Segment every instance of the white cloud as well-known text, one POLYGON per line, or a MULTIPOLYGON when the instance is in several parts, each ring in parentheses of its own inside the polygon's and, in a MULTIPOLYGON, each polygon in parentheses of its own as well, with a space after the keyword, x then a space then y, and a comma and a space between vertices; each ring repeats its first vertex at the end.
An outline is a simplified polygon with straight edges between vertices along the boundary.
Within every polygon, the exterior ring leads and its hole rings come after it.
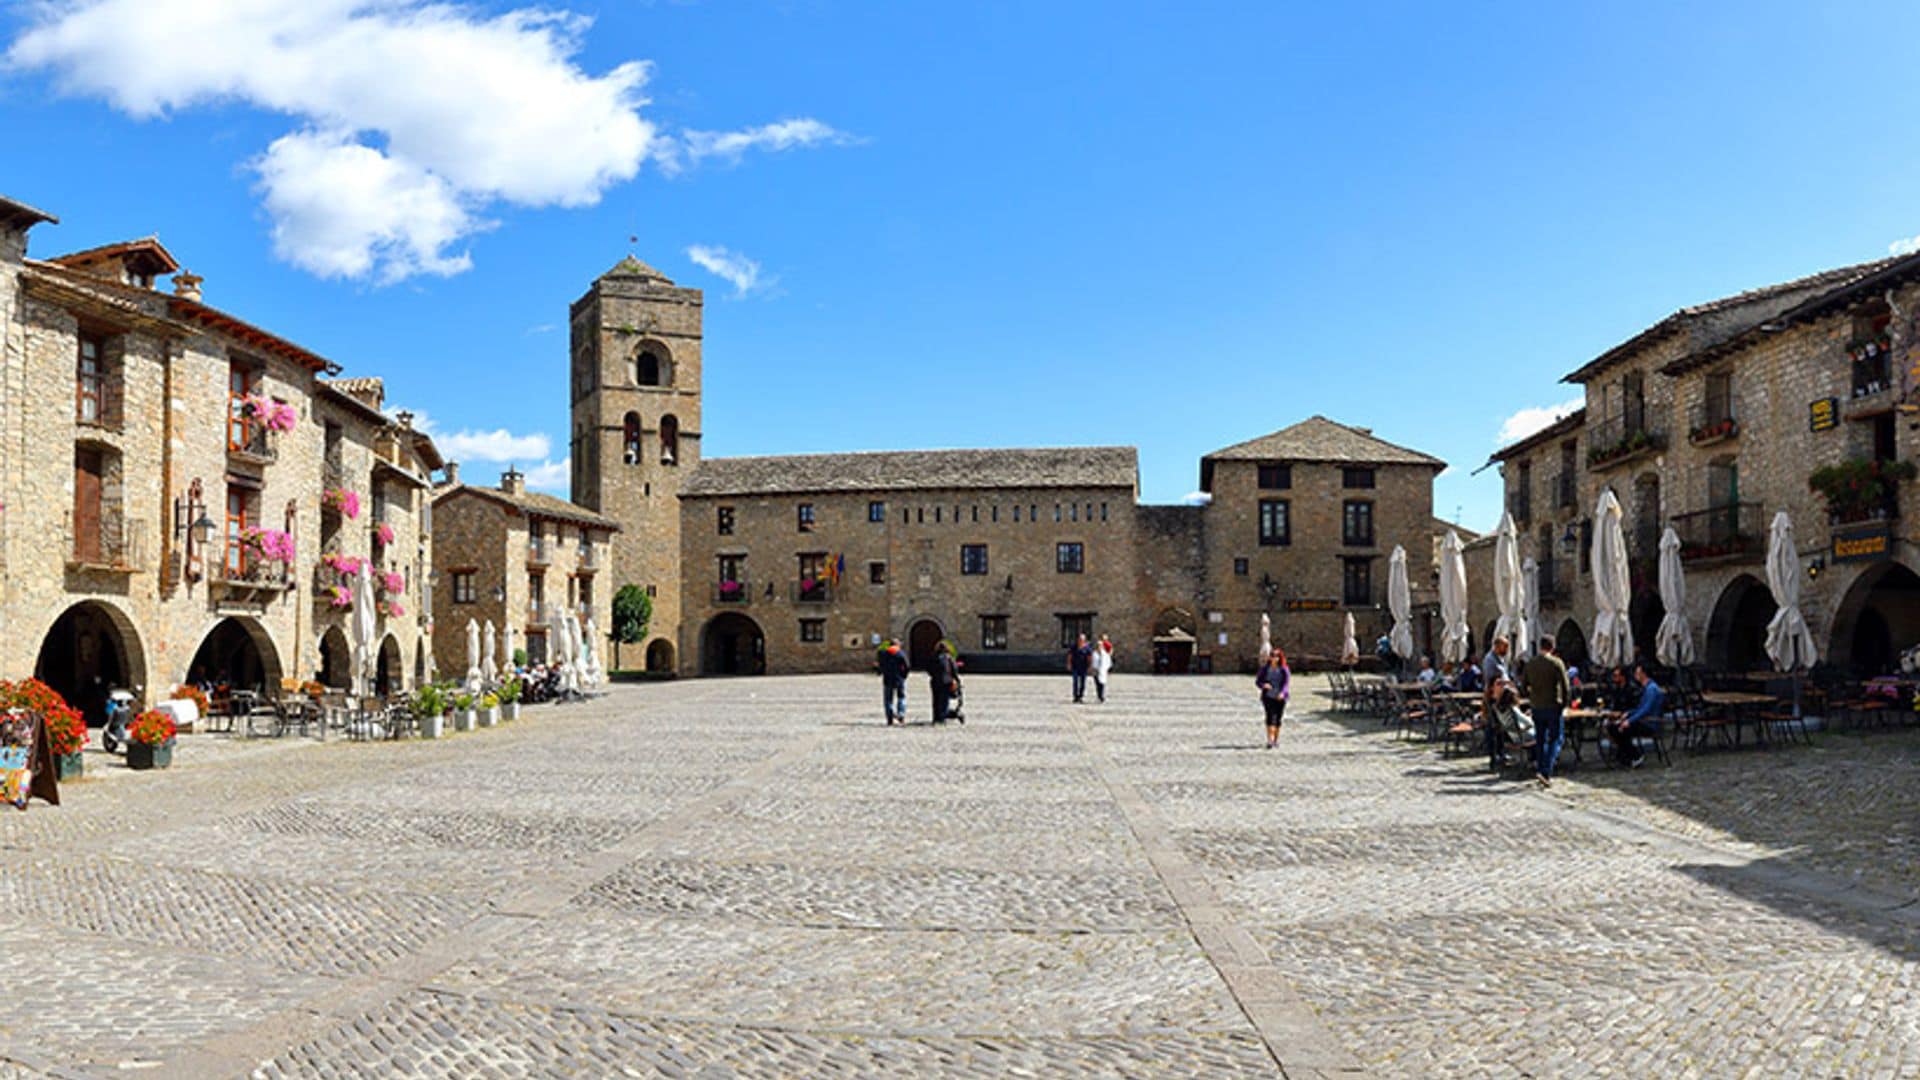
POLYGON ((631 61, 592 76, 574 62, 590 19, 531 7, 488 16, 468 8, 413 0, 63 0, 40 6, 38 19, 6 50, 5 61, 15 69, 51 71, 64 92, 100 98, 134 117, 151 118, 194 107, 240 103, 295 118, 298 126, 254 161, 280 256, 317 274, 393 281, 418 273, 455 273, 470 265, 458 242, 488 224, 477 213, 488 204, 581 206, 594 204, 608 187, 632 178, 663 139, 640 111, 649 65, 631 61))
POLYGON ((684 132, 676 143, 665 144, 657 151, 663 171, 676 172, 681 168, 683 159, 688 164, 697 164, 706 158, 715 158, 729 163, 736 162, 749 150, 776 152, 827 145, 842 146, 858 142, 855 137, 816 119, 803 117, 786 119, 756 127, 726 132, 691 130, 684 132))
POLYGON ((566 457, 557 462, 545 461, 526 470, 526 481, 530 489, 541 490, 564 498, 569 496, 570 482, 570 457, 566 457))
POLYGON ((1503 420, 1496 442, 1503 445, 1525 438, 1541 430, 1583 406, 1585 400, 1578 398, 1555 405, 1524 408, 1503 420))
POLYGON ((1198 506, 1209 504, 1212 500, 1212 495, 1206 491, 1195 490, 1182 497, 1180 501, 1184 504, 1198 506))
POLYGON ((1895 256, 1903 256, 1920 252, 1920 235, 1915 237, 1897 240, 1889 244, 1889 254, 1895 256))
POLYGON ((724 247, 704 245, 692 245, 686 251, 689 258, 699 266, 732 284, 736 291, 736 295, 745 295, 761 284, 760 277, 761 268, 758 262, 724 247))
POLYGON ((432 433, 436 444, 444 458, 457 461, 516 462, 546 459, 551 450, 551 439, 543 433, 516 435, 503 428, 490 431, 463 430, 455 433, 432 433))

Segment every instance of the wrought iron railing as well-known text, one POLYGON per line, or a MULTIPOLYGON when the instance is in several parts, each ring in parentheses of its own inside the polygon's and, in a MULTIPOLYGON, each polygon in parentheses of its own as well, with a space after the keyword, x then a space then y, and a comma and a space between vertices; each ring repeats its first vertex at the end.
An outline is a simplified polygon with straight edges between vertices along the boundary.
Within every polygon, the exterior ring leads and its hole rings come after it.
POLYGON ((527 557, 527 564, 542 566, 547 565, 550 561, 549 547, 543 537, 531 537, 528 544, 527 557))
POLYGON ((1730 400, 1709 399, 1695 406, 1689 432, 1689 441, 1696 445, 1705 445, 1738 436, 1739 425, 1730 400))
POLYGON ((793 582, 792 589, 794 603, 828 603, 831 599, 831 587, 826 581, 814 580, 809 582, 793 582))
POLYGON ((1531 521, 1532 505, 1531 491, 1518 491, 1508 497, 1508 511, 1516 523, 1525 523, 1531 521))
POLYGON ((749 582, 742 580, 718 581, 714 588, 714 603, 719 604, 730 604, 745 605, 751 602, 751 588, 749 582))
POLYGON ((1536 585, 1538 598, 1543 607, 1562 604, 1569 600, 1572 594, 1571 581, 1573 567, 1566 562, 1549 557, 1536 564, 1536 585))
POLYGON ((1756 556, 1764 551, 1766 528, 1762 505, 1754 502, 1737 502, 1674 516, 1672 524, 1681 541, 1680 555, 1684 561, 1756 556))
POLYGON ((1590 429, 1588 460, 1591 467, 1604 467, 1646 454, 1662 451, 1666 446, 1665 429, 1643 405, 1600 421, 1590 429))
POLYGON ((1556 508, 1570 508, 1575 506, 1577 501, 1576 474, 1571 471, 1565 471, 1558 474, 1552 479, 1551 488, 1556 508))
POLYGON ((240 425, 229 443, 229 456, 260 464, 271 464, 277 457, 273 443, 271 430, 262 422, 249 422, 240 425))
POLYGON ((65 536, 68 565, 78 568, 130 572, 143 569, 147 560, 146 541, 148 530, 146 522, 115 512, 101 513, 97 528, 83 530, 77 527, 72 511, 68 511, 65 522, 65 536))

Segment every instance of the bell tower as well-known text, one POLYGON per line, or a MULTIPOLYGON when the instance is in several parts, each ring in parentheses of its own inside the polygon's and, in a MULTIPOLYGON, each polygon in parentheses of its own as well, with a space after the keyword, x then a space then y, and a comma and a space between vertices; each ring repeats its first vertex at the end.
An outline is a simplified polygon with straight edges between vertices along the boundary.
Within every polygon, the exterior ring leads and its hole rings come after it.
POLYGON ((702 292, 677 286, 659 271, 630 255, 598 278, 570 310, 571 380, 571 489, 573 501, 618 521, 622 530, 612 538, 612 572, 595 586, 610 595, 628 583, 646 588, 653 600, 652 620, 642 645, 622 646, 622 665, 675 670, 679 664, 680 578, 679 492, 682 481, 700 459, 701 402, 702 292))

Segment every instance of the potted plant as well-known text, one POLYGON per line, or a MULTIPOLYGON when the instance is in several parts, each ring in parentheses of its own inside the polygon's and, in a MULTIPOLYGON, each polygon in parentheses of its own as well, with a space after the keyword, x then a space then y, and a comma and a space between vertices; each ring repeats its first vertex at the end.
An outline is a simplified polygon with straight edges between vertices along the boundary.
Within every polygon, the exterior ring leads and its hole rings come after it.
POLYGON ((1833 465, 1821 466, 1809 474, 1809 487, 1825 499, 1832 523, 1841 524, 1867 520, 1883 515, 1900 483, 1914 479, 1917 470, 1913 461, 1889 461, 1850 459, 1833 465))
POLYGON ((440 739, 445 733, 447 704, 445 691, 438 685, 429 683, 420 687, 415 694, 412 707, 418 720, 423 738, 440 739))
POLYGON ((517 677, 509 677, 501 685, 496 694, 504 710, 504 720, 513 721, 519 718, 520 699, 523 692, 523 682, 517 677))
POLYGON ((170 700, 181 700, 193 702, 195 722, 205 720, 210 714, 210 703, 205 692, 190 684, 182 684, 174 687, 169 696, 170 700))
POLYGON ((495 694, 489 693, 482 696, 478 702, 479 712, 479 719, 481 727, 492 727, 497 725, 500 715, 498 698, 495 694))
POLYGON ((84 751, 89 733, 80 711, 66 705, 63 699, 49 688, 48 693, 52 699, 41 712, 42 728, 54 757, 56 778, 62 781, 81 776, 84 770, 84 751))
POLYGON ((169 768, 176 732, 174 721, 168 714, 155 710, 146 710, 137 715, 128 732, 130 742, 127 751, 127 762, 130 768, 137 770, 169 768))
POLYGON ((455 695, 454 701, 455 729, 460 732, 474 731, 477 721, 474 695, 463 692, 455 695))
POLYGON ((323 508, 338 513, 345 518, 350 520, 358 518, 361 507, 361 501, 358 492, 344 488, 328 488, 323 492, 322 501, 323 508))

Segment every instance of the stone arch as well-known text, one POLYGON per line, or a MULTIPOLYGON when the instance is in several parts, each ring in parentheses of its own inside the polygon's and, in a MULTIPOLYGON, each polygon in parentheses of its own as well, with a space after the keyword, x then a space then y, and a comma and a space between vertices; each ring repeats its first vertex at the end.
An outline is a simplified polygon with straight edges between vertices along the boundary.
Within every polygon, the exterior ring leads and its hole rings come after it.
POLYGON ((930 665, 936 648, 946 638, 946 632, 939 620, 931 616, 923 616, 909 622, 907 640, 910 666, 917 670, 925 670, 930 665))
POLYGON ((283 672, 277 648, 270 634, 253 617, 229 616, 217 620, 203 637, 188 668, 187 681, 198 683, 207 682, 232 688, 277 691, 283 672))
POLYGON ((629 378, 635 386, 672 386, 674 379, 673 365, 671 353, 663 343, 649 339, 637 346, 630 363, 629 378))
POLYGON ((1197 634, 1197 622, 1192 612, 1180 607, 1175 606, 1162 609, 1155 617, 1151 627, 1151 633, 1156 637, 1170 634, 1177 630, 1191 636, 1197 634))
POLYGON ((146 676, 147 664, 140 638, 130 618, 116 606, 100 600, 85 600, 68 607, 57 616, 42 637, 33 675, 61 694, 69 704, 81 711, 90 726, 104 724, 107 692, 119 686, 134 690, 138 696, 146 676))
POLYGON ((1920 642, 1920 573, 1902 561, 1887 561, 1870 565, 1857 576, 1843 594, 1834 611, 1826 657, 1834 664, 1854 669, 1866 676, 1894 671, 1902 651, 1920 642))
POLYGON ((624 417, 622 429, 622 460, 625 465, 639 465, 642 461, 642 431, 641 420, 637 412, 627 412, 624 417))
POLYGON ((766 665, 764 632, 752 618, 740 612, 723 612, 708 621, 701 633, 702 675, 743 675, 764 674, 766 665))
POLYGON ((1569 617, 1562 622, 1553 634, 1557 653, 1569 666, 1586 667, 1588 663, 1588 649, 1585 634, 1575 620, 1569 617))
POLYGON ((679 426, 676 416, 667 413, 661 418, 659 426, 660 462, 663 466, 672 466, 677 464, 679 426))
POLYGON ((1777 607, 1766 584, 1752 574, 1742 573, 1727 583, 1716 601, 1708 622, 1705 658, 1709 667, 1723 671, 1750 671, 1764 668, 1769 662, 1765 649, 1766 629, 1777 607))
POLYGON ((343 629, 337 624, 328 628, 323 634, 319 642, 320 664, 318 681, 329 688, 348 690, 352 684, 352 657, 350 644, 343 629))
POLYGON ((671 641, 665 638, 657 638, 647 646, 645 654, 645 670, 654 673, 667 673, 675 670, 674 646, 671 641))
POLYGON ((416 688, 426 685, 429 680, 428 672, 429 652, 429 645, 424 636, 417 638, 414 662, 414 684, 416 688))
POLYGON ((377 696, 383 697, 402 691, 404 687, 404 663, 399 642, 394 634, 388 633, 382 640, 376 655, 374 675, 374 691, 377 696))

